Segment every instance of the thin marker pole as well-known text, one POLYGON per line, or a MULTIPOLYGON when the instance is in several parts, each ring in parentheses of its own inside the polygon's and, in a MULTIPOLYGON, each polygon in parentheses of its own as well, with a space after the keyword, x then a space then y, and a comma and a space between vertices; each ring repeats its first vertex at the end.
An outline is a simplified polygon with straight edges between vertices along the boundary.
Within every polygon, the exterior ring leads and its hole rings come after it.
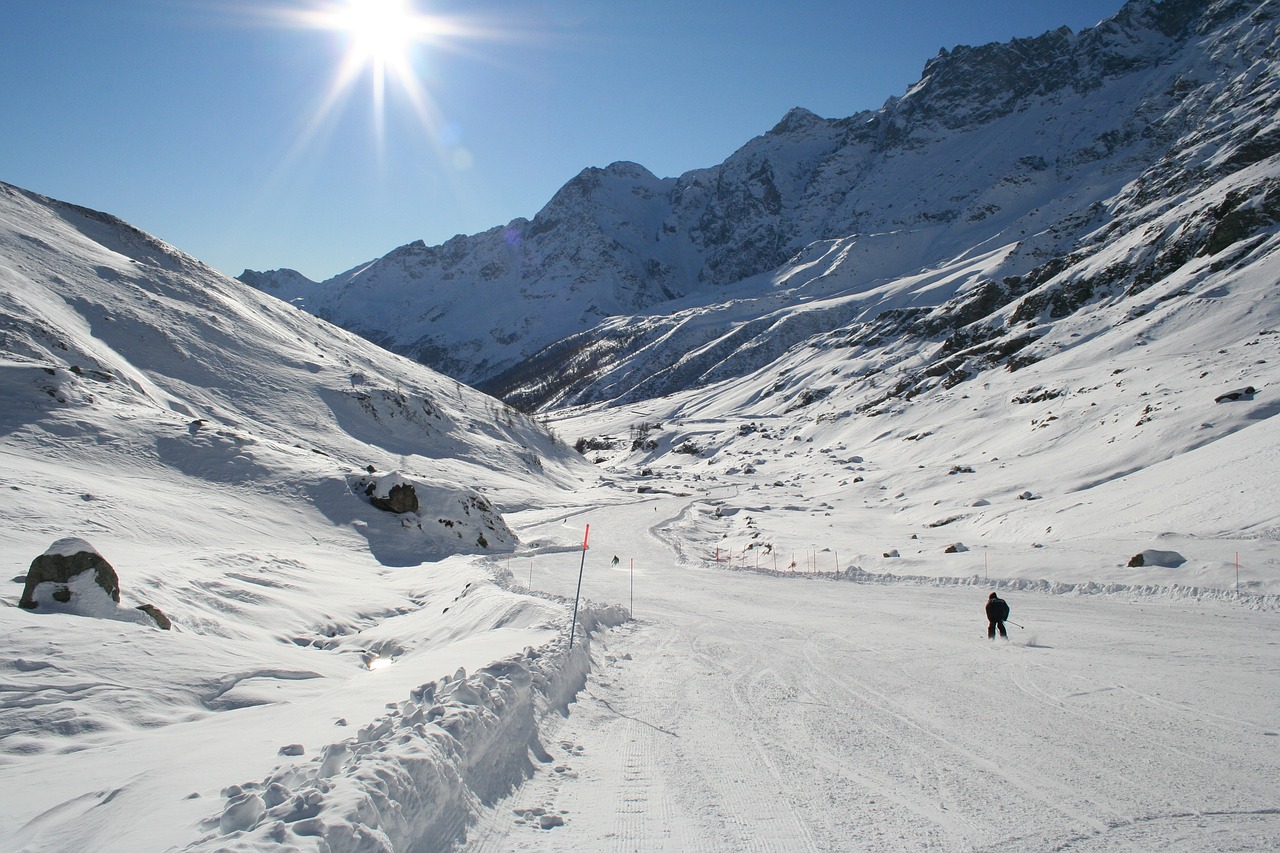
POLYGON ((634 558, 630 558, 630 595, 632 616, 634 617, 634 558))
POLYGON ((569 646, 570 653, 573 647, 576 631, 576 621, 578 612, 583 573, 585 566, 585 558, 588 546, 589 531, 590 525, 587 523, 584 535, 584 539, 582 549, 582 558, 580 566, 580 571, 575 599, 573 615, 573 620, 571 624, 571 634, 569 646))

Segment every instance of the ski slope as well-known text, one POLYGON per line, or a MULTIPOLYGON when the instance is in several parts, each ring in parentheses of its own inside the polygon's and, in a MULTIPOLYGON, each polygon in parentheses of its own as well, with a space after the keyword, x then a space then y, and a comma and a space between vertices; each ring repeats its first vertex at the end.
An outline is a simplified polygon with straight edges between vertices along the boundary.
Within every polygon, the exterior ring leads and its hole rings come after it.
POLYGON ((592 525, 582 587, 585 598, 634 604, 635 621, 603 636, 593 645, 593 671, 570 713, 544 730, 545 756, 528 782, 494 806, 470 832, 466 853, 517 851, 1174 850, 1273 850, 1280 844, 1280 660, 1275 614, 1223 601, 1187 600, 1166 595, 1006 592, 1016 623, 1008 641, 985 639, 987 583, 861 582, 826 574, 783 576, 732 569, 691 556, 684 548, 690 504, 707 496, 637 495, 587 512, 552 507, 515 516, 525 541, 541 542, 547 553, 511 558, 512 577, 535 590, 572 597, 581 556, 568 546, 592 525))

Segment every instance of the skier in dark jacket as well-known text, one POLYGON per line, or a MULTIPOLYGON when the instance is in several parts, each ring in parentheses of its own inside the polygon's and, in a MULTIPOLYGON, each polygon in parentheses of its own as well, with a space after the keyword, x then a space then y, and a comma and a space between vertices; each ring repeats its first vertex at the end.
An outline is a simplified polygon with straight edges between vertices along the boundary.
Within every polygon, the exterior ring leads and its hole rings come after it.
POLYGON ((989 596, 985 609, 987 617, 989 621, 988 632, 989 639, 994 639, 997 628, 1001 637, 1007 639, 1007 634, 1004 622, 1009 617, 1010 611, 1009 605, 993 591, 989 596))

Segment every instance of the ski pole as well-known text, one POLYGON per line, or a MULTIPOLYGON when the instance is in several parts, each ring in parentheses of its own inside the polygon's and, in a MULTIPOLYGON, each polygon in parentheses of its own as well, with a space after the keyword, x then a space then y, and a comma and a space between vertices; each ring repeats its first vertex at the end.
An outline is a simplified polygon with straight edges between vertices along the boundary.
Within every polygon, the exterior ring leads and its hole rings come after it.
POLYGON ((1015 623, 1009 620, 1005 620, 1007 624, 1010 624, 1020 628, 1024 628, 1025 627, 1017 623, 1015 623))

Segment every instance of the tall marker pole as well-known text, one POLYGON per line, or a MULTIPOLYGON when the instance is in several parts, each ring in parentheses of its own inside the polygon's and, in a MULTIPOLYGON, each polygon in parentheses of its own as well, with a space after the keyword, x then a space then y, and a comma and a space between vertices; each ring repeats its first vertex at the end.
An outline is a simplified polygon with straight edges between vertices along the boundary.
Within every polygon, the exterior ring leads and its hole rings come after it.
POLYGON ((632 617, 634 617, 634 558, 630 558, 630 596, 632 617))
POLYGON ((586 552, 588 547, 588 542, 590 525, 587 523, 584 535, 584 539, 582 549, 582 557, 573 614, 573 620, 571 624, 571 634, 569 646, 570 653, 573 647, 576 631, 576 622, 579 605, 580 596, 586 552))

